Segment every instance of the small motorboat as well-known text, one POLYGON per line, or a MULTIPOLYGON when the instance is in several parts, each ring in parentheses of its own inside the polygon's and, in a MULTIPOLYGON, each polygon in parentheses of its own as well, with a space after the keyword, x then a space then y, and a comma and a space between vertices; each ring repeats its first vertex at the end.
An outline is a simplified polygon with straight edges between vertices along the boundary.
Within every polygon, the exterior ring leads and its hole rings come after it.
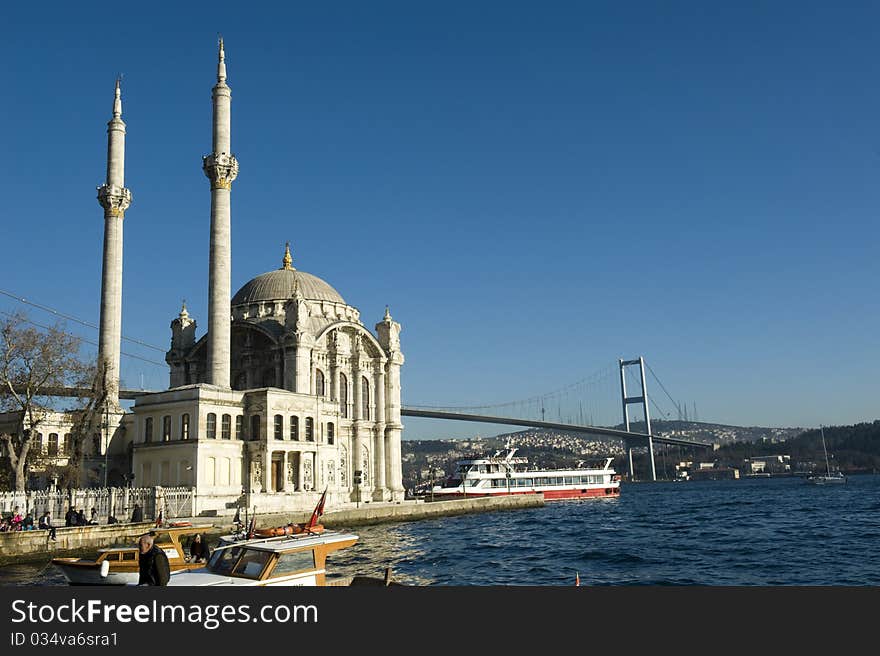
MULTIPOLYGON (((71 585, 137 585, 139 578, 139 548, 135 545, 103 548, 99 549, 95 558, 55 558, 50 562, 60 569, 71 585)), ((186 550, 187 543, 198 534, 214 527, 210 524, 198 526, 173 526, 150 529, 149 534, 153 535, 155 545, 162 549, 168 557, 171 573, 204 567, 205 562, 191 562, 186 550)))

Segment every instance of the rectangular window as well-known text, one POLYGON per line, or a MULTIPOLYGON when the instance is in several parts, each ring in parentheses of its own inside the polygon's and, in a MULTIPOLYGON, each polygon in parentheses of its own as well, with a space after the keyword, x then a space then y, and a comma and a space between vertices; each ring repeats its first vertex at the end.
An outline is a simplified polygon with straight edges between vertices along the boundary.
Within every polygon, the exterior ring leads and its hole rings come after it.
POLYGON ((221 438, 227 440, 231 439, 231 416, 228 414, 223 414, 221 420, 221 438))
POLYGON ((172 420, 170 415, 163 416, 163 433, 162 437, 163 441, 171 441, 171 426, 172 420))
POLYGON ((148 443, 152 441, 153 420, 150 416, 145 419, 144 442, 148 443))
POLYGON ((290 439, 298 442, 300 438, 299 433, 299 418, 296 416, 290 416, 290 439))
POLYGON ((272 573, 272 578, 279 576, 301 571, 313 569, 315 567, 314 562, 314 550, 310 550, 291 553, 287 553, 281 554, 276 565, 272 573))
POLYGON ((48 440, 48 455, 53 456, 58 454, 58 433, 50 433, 48 440))
POLYGON ((334 444, 335 432, 334 424, 330 421, 327 425, 327 442, 330 446, 334 444))
POLYGON ((313 442, 314 440, 314 421, 312 417, 307 417, 305 420, 305 440, 313 442))
POLYGON ((283 440, 283 419, 282 415, 274 415, 274 440, 283 440))
POLYGON ((206 428, 206 432, 207 438, 212 439, 216 439, 216 413, 208 413, 207 416, 206 428))
POLYGON ((242 435, 243 429, 243 415, 238 415, 235 419, 235 439, 240 441, 243 437, 242 435))
POLYGON ((189 413, 184 413, 181 418, 181 439, 185 440, 189 439, 190 417, 189 413))

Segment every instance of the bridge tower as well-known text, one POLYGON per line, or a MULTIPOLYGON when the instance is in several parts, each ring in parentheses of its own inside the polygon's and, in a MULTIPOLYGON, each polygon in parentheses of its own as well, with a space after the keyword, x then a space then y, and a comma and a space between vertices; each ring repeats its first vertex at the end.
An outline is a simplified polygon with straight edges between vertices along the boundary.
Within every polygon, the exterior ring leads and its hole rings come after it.
MULTIPOLYGON (((648 403, 644 361, 641 355, 637 360, 619 360, 624 427, 625 431, 630 432, 629 404, 642 404, 646 426, 646 433, 648 437, 648 449, 651 471, 651 480, 656 481, 656 474, 653 447, 653 440, 648 403), (625 372, 626 366, 639 366, 640 373, 641 395, 632 397, 627 396, 625 372)), ((630 479, 635 480, 633 465, 631 442, 627 441, 626 445, 628 457, 630 479)))

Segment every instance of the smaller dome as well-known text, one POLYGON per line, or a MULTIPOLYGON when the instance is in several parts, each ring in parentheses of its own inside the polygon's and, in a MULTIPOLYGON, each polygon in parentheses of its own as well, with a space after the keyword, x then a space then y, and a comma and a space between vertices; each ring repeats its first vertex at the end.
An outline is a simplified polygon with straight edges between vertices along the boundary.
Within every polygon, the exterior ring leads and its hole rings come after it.
POLYGON ((259 275, 248 282, 234 295, 231 302, 232 306, 242 305, 270 301, 287 300, 293 296, 295 287, 297 287, 300 295, 307 300, 326 301, 345 304, 344 300, 341 296, 330 284, 314 275, 291 268, 282 268, 259 275))

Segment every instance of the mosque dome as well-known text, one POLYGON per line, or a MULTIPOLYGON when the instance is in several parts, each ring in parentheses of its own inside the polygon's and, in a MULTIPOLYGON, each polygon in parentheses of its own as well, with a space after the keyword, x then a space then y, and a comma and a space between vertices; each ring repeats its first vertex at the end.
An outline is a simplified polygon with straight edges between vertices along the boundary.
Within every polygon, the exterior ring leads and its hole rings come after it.
POLYGON ((327 301, 344 304, 344 299, 331 285, 322 279, 306 272, 297 270, 293 268, 288 244, 283 261, 282 268, 264 273, 252 279, 242 286, 233 297, 231 302, 232 306, 290 299, 296 288, 303 299, 318 301, 327 301))

